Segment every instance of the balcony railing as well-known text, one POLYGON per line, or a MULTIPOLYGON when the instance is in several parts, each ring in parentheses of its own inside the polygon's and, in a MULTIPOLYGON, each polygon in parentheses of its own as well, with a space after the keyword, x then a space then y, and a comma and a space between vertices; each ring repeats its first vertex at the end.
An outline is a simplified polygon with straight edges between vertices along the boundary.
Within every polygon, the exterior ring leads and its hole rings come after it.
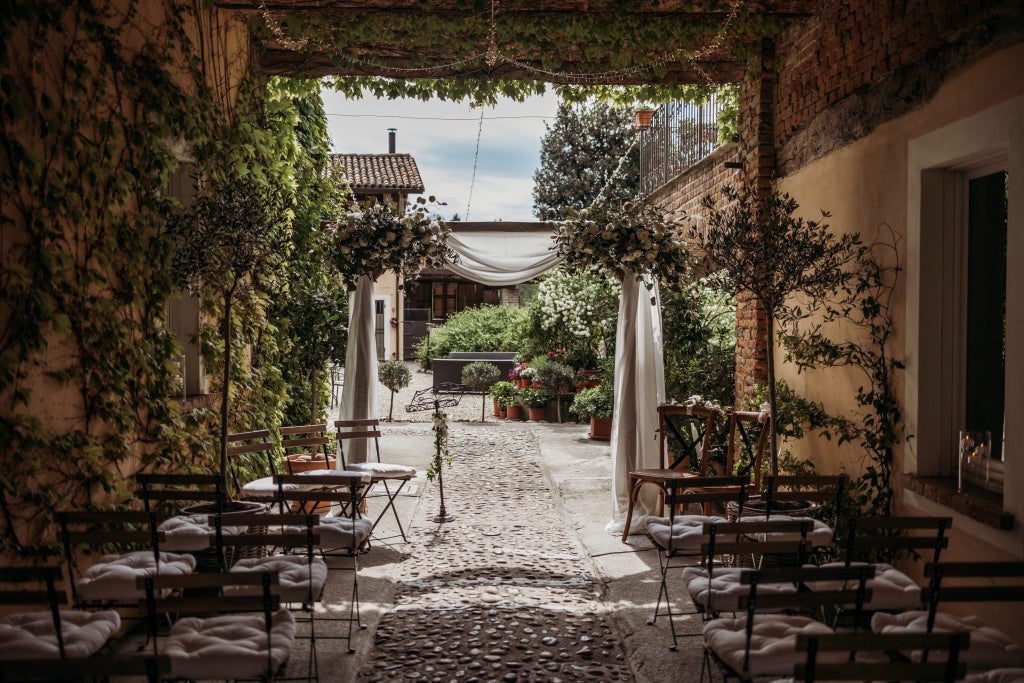
POLYGON ((722 108, 717 95, 713 95, 703 104, 695 104, 691 102, 675 101, 662 106, 655 113, 650 127, 641 133, 640 145, 641 193, 648 196, 678 175, 709 155, 718 145, 718 115, 722 108))

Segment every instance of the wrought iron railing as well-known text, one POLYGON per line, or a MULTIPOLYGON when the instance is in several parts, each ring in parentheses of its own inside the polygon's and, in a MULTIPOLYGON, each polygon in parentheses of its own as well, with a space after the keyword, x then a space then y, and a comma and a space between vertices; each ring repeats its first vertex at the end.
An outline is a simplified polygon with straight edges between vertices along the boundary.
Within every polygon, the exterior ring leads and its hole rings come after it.
POLYGON ((718 147, 718 114, 723 108, 717 95, 713 95, 703 104, 681 101, 675 101, 662 106, 656 111, 649 129, 641 131, 640 150, 641 191, 643 195, 649 195, 675 177, 707 156, 718 147))

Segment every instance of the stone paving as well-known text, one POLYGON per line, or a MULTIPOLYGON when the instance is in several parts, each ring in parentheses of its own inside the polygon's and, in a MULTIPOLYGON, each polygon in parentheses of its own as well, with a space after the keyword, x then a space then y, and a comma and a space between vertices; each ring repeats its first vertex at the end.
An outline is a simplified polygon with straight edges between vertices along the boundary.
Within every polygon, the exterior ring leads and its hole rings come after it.
MULTIPOLYGON (((562 512, 561 502, 542 471, 536 438, 528 425, 453 425, 449 432, 457 462, 444 473, 447 512, 456 518, 442 525, 429 521, 439 508, 439 489, 434 483, 427 486, 410 530, 410 544, 394 575, 394 606, 380 619, 372 648, 357 677, 371 681, 397 679, 446 681, 521 680, 633 680, 619 638, 601 599, 602 585, 593 578, 593 568, 562 512)), ((429 439, 429 425, 404 425, 401 431, 423 430, 429 439)))

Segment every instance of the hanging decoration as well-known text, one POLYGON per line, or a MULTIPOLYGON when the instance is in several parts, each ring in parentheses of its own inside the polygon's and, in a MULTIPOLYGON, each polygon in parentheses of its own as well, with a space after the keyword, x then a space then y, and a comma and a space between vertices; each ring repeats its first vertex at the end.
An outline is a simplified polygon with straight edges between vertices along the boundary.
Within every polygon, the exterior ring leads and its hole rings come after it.
POLYGON ((431 215, 426 199, 419 197, 415 207, 400 216, 389 203, 367 203, 361 212, 351 213, 339 221, 326 226, 330 258, 343 279, 350 287, 354 287, 359 277, 365 275, 374 280, 387 271, 397 272, 407 281, 415 278, 423 267, 441 267, 445 258, 457 260, 457 256, 446 246, 450 230, 446 223, 431 215))

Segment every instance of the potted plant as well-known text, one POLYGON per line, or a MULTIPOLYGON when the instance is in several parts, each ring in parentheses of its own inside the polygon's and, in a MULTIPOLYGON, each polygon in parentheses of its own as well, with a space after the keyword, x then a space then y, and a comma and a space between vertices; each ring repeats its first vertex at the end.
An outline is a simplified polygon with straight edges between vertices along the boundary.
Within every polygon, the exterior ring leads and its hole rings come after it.
POLYGON ((486 410, 486 399, 489 388, 498 381, 501 375, 501 371, 495 364, 484 361, 478 361, 468 364, 463 368, 461 376, 462 383, 470 389, 481 393, 482 400, 481 407, 481 420, 485 422, 486 410))
POLYGON ((766 327, 765 343, 769 412, 769 433, 771 474, 779 473, 778 412, 774 350, 776 320, 784 316, 799 318, 800 304, 793 305, 794 297, 812 301, 828 299, 849 282, 851 275, 845 268, 856 255, 856 248, 860 241, 858 234, 834 235, 824 222, 806 220, 794 215, 799 205, 789 195, 776 193, 762 197, 754 190, 722 189, 722 209, 710 195, 701 201, 708 214, 707 228, 702 234, 702 245, 708 259, 721 275, 714 280, 723 290, 737 293, 748 292, 764 311, 766 327))
POLYGON ((527 410, 529 419, 533 421, 539 421, 544 419, 545 415, 545 407, 551 396, 542 390, 529 388, 523 389, 520 393, 520 400, 527 410))
POLYGON ((575 386, 577 391, 588 388, 592 388, 599 385, 600 381, 597 377, 597 371, 583 368, 579 368, 576 372, 574 379, 575 386))
POLYGON ((409 386, 411 382, 412 376, 411 371, 404 362, 396 360, 389 360, 382 363, 378 366, 378 380, 382 384, 390 391, 390 399, 388 421, 393 422, 393 410, 395 393, 409 386))
POLYGON ((570 367, 560 362, 550 360, 537 370, 537 379, 542 389, 554 397, 556 402, 556 412, 558 424, 562 422, 561 407, 561 396, 572 391, 574 387, 575 373, 570 367))
POLYGON ((291 211, 283 188, 262 185, 256 182, 228 178, 211 183, 200 192, 192 208, 175 215, 167 224, 176 241, 171 267, 179 284, 196 294, 217 296, 224 353, 221 386, 219 475, 226 480, 230 397, 235 345, 233 315, 236 306, 259 306, 262 297, 273 290, 287 255, 291 211))
POLYGON ((490 393, 494 402, 495 415, 499 415, 501 412, 506 411, 509 404, 514 400, 515 392, 515 387, 510 381, 499 381, 490 386, 490 393))
MULTIPOLYGON (((532 387, 536 376, 536 369, 531 366, 526 366, 522 368, 520 375, 520 387, 525 388, 532 387)), ((539 388, 538 386, 533 388, 539 388)))
POLYGON ((577 393, 569 409, 573 413, 590 420, 590 429, 589 438, 597 440, 611 439, 611 422, 614 400, 612 392, 604 385, 596 387, 585 389, 577 393))
POLYGON ((515 393, 509 398, 506 408, 506 416, 508 420, 521 420, 523 416, 522 407, 518 400, 519 395, 523 389, 517 389, 515 393))

